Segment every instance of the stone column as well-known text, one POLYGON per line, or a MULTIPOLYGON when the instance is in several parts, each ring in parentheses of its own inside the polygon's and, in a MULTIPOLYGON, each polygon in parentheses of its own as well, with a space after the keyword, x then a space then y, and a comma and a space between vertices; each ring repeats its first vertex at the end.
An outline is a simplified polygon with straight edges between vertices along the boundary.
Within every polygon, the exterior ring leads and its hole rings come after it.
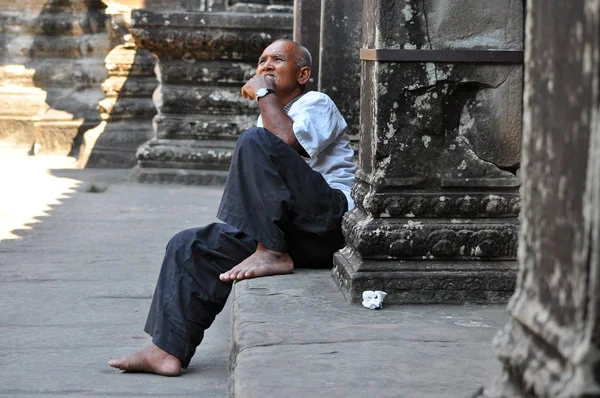
POLYGON ((353 195, 357 207, 344 218, 343 227, 348 246, 335 255, 333 275, 348 300, 359 301, 363 290, 385 290, 391 303, 414 303, 497 302, 507 300, 513 292, 515 278, 519 204, 519 177, 522 64, 522 31, 523 7, 520 1, 505 0, 461 1, 403 1, 365 0, 363 6, 363 38, 361 86, 359 164, 353 195))
MULTIPOLYGON (((225 11, 199 12, 157 12, 149 10, 135 10, 132 14, 132 31, 138 46, 149 50, 158 57, 157 76, 160 84, 153 97, 158 113, 154 118, 155 138, 139 148, 135 172, 139 181, 176 182, 191 184, 219 184, 225 182, 233 149, 238 135, 247 128, 255 125, 259 111, 255 102, 243 99, 240 94, 241 87, 254 74, 258 58, 265 47, 277 38, 292 37, 292 18, 291 7, 264 1, 260 4, 238 1, 225 11)), ((219 6, 215 1, 212 8, 219 6)))
POLYGON ((503 364, 503 376, 479 396, 490 397, 600 397, 600 34, 600 2, 596 0, 575 0, 567 3, 527 2, 527 32, 523 140, 523 191, 522 228, 519 244, 519 276, 516 291, 508 307, 512 319, 495 338, 494 345, 503 364))
POLYGON ((36 70, 25 67, 31 60, 28 54, 28 49, 38 28, 35 24, 36 16, 40 11, 44 3, 39 1, 21 4, 14 1, 0 0, 0 139, 22 144, 32 145, 35 136, 34 119, 42 109, 48 108, 45 102, 46 93, 32 82, 36 70), (27 44, 22 41, 26 38, 27 44))
POLYGON ((363 0, 322 0, 322 21, 320 37, 319 66, 320 73, 318 89, 330 96, 341 112, 348 124, 350 138, 355 150, 358 143, 360 104, 360 56, 362 25, 362 16, 363 0))
POLYGON ((0 94, 0 136, 13 135, 21 136, 13 140, 31 143, 35 139, 35 151, 49 151, 61 153, 76 152, 77 141, 84 129, 98 123, 99 119, 95 106, 102 97, 100 85, 107 75, 101 63, 108 49, 105 21, 104 6, 99 0, 24 0, 19 2, 2 0, 0 4, 0 75, 2 79, 0 94))
POLYGON ((98 108, 102 122, 97 126, 85 132, 81 151, 78 161, 79 167, 113 167, 130 168, 136 165, 135 153, 139 146, 153 137, 152 117, 157 113, 151 95, 158 84, 154 71, 155 59, 149 51, 137 48, 129 31, 131 10, 145 5, 144 0, 120 0, 119 2, 104 0, 109 7, 105 10, 111 19, 109 34, 114 47, 104 60, 109 76, 101 87, 107 96, 99 103, 98 108))
POLYGON ((312 58, 312 70, 311 77, 306 86, 306 90, 310 91, 318 89, 320 41, 321 19, 321 0, 294 0, 294 23, 293 40, 301 44, 307 48, 311 54, 312 58))

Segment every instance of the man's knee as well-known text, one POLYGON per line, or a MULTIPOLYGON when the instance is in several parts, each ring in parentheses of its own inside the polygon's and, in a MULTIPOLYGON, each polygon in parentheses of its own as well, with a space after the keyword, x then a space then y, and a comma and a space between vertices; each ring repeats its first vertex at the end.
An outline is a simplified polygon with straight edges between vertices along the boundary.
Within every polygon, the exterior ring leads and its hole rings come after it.
POLYGON ((177 233, 169 240, 168 245, 169 246, 175 245, 179 246, 183 243, 191 240, 194 238, 192 238, 194 234, 194 229, 187 229, 181 231, 177 233))
POLYGON ((260 127, 253 127, 244 131, 240 136, 237 141, 237 146, 240 148, 248 148, 259 147, 263 148, 271 143, 275 137, 272 133, 265 129, 260 127))
POLYGON ((167 248, 172 247, 179 248, 188 247, 193 241, 197 240, 206 235, 206 233, 213 229, 218 228, 220 223, 211 223, 203 227, 200 227, 183 230, 177 233, 170 239, 168 243, 167 248))

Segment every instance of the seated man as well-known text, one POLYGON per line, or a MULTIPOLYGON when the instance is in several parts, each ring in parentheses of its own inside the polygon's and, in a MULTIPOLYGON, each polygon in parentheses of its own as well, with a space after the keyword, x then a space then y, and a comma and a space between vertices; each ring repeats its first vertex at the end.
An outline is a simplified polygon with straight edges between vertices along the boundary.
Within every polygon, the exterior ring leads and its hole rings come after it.
POLYGON ((347 124, 329 97, 319 92, 303 92, 311 73, 311 56, 306 48, 290 40, 278 40, 266 48, 259 59, 256 74, 242 87, 242 97, 257 101, 261 112, 256 127, 243 132, 238 140, 217 217, 224 222, 183 231, 174 236, 168 244, 144 331, 153 336, 153 344, 137 352, 109 362, 110 366, 125 370, 142 371, 176 377, 189 363, 206 330, 224 306, 231 290, 233 281, 262 276, 291 273, 295 267, 332 267, 332 254, 344 245, 341 229, 342 215, 354 205, 349 194, 354 181, 353 153, 346 132, 347 124))

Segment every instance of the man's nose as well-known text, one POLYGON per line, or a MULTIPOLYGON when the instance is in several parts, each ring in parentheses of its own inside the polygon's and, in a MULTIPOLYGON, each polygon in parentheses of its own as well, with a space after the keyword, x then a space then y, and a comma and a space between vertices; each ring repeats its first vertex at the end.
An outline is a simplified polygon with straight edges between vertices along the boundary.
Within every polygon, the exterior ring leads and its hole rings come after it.
POLYGON ((273 69, 273 64, 271 60, 267 59, 262 65, 262 71, 274 70, 273 69))

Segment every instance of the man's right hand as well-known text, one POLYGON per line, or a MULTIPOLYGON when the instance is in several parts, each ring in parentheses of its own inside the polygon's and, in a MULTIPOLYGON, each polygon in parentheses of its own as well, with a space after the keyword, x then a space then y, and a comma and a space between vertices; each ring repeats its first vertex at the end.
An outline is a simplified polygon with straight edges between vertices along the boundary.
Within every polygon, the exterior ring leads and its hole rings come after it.
POLYGON ((260 88, 267 88, 275 90, 276 86, 274 77, 269 75, 255 75, 242 87, 241 92, 243 98, 247 99, 252 100, 256 98, 256 91, 260 88))

